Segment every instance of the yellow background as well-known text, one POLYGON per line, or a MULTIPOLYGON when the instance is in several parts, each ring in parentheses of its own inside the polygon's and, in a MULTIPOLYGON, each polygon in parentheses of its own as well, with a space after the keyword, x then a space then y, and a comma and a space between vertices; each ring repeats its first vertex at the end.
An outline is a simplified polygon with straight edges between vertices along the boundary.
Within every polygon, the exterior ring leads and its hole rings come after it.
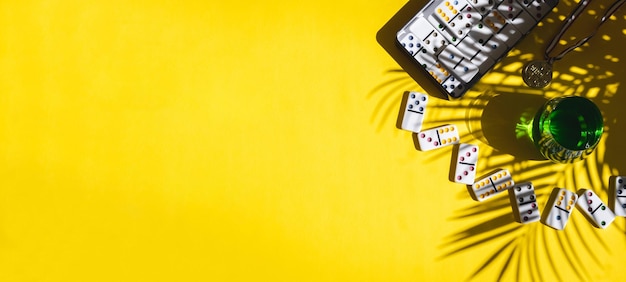
MULTIPOLYGON (((384 95, 399 95, 406 90, 420 90, 415 83, 389 89, 396 63, 376 42, 376 32, 405 3, 401 1, 1 1, 0 15, 0 281, 398 281, 461 280, 470 278, 483 264, 500 263, 501 258, 489 262, 489 257, 505 243, 500 237, 465 251, 452 252, 446 245, 457 231, 486 221, 492 215, 486 214, 465 220, 454 220, 459 208, 475 204, 461 192, 465 189, 448 181, 449 151, 425 153, 414 150, 410 133, 394 128, 399 96, 387 100, 384 95)), ((588 242, 604 263, 601 270, 589 269, 586 277, 601 280, 619 279, 625 246, 624 218, 617 218, 611 229, 570 235, 588 242), (594 240, 610 245, 611 252, 597 246, 594 240)), ((495 280, 502 270, 498 267, 486 267, 476 278, 495 280)), ((546 230, 542 233, 550 245, 556 244, 556 231, 546 230)), ((595 265, 591 258, 584 257, 576 266, 595 265)), ((557 268, 567 262, 555 252, 557 268)), ((540 264, 547 264, 544 251, 536 257, 540 264)), ((580 225, 586 223, 580 213, 574 217, 580 225)), ((526 228, 511 235, 523 238, 526 228)), ((469 132, 463 121, 459 123, 461 132, 469 132)), ((446 105, 447 101, 432 100, 433 105, 446 105)), ((528 229, 546 229, 537 223, 528 229)), ((574 276, 565 269, 560 277, 574 276)), ((625 37, 619 27, 614 36, 625 37)), ((516 272, 503 276, 513 280, 516 272)))

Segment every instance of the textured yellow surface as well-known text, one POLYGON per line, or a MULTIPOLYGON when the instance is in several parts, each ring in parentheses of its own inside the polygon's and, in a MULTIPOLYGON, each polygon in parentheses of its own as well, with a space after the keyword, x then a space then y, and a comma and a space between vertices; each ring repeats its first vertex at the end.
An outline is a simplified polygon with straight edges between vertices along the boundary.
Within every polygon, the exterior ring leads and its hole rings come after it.
MULTIPOLYGON (((532 250, 512 259, 503 277, 529 279, 558 277, 601 280, 619 279, 625 246, 624 219, 619 217, 609 230, 593 230, 579 213, 573 222, 586 228, 557 232, 538 224, 523 226, 514 223, 507 207, 462 218, 463 212, 477 206, 460 186, 448 182, 449 149, 427 153, 415 151, 410 134, 393 127, 402 91, 420 89, 401 73, 386 72, 399 67, 374 40, 377 30, 405 3, 401 1, 2 1, 0 11, 0 281, 405 281, 497 279, 509 257, 489 258, 511 242, 524 242, 518 247, 532 250), (574 247, 561 252, 563 236, 571 236, 574 247), (466 242, 454 235, 475 226, 466 242), (490 219, 503 217, 505 227, 491 227, 490 219), (539 277, 526 274, 539 266, 544 267, 539 277), (553 254, 554 266, 550 267, 547 253, 553 254), (459 241, 476 247, 459 248, 459 241), (520 229, 499 234, 509 227, 520 229)), ((611 83, 600 82, 596 97, 619 94, 624 71, 616 65, 622 59, 617 51, 596 63, 611 72, 611 83)), ((611 24, 613 40, 624 43, 623 13, 611 24)), ((430 126, 447 117, 446 110, 464 117, 464 110, 434 108, 430 126)), ((511 162, 505 153, 500 155, 513 172, 530 165, 511 162)), ((508 71, 504 66, 484 81, 496 81, 508 71)), ((620 159, 599 178, 619 171, 620 159)), ((569 167, 543 167, 537 168, 549 174, 569 167)), ((469 122, 458 120, 461 132, 469 133, 469 122)), ((598 46, 587 53, 609 52, 598 46)), ((433 100, 433 106, 446 106, 448 102, 433 100)), ((572 2, 563 2, 564 11, 569 12, 572 2)), ((487 143, 480 143, 484 152, 489 152, 487 143)), ((499 162, 495 156, 483 165, 499 162)), ((583 93, 574 86, 570 93, 583 93)))

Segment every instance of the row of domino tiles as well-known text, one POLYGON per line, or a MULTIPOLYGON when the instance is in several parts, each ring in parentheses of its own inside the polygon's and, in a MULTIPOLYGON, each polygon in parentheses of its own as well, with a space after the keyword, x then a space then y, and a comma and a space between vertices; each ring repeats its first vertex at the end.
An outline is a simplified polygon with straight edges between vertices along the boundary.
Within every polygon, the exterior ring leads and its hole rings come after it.
POLYGON ((469 89, 532 29, 550 11, 555 7, 558 1, 552 0, 445 0, 437 4, 429 6, 415 17, 397 33, 397 41, 413 58, 424 69, 437 81, 450 96, 456 98, 461 97, 469 89))
POLYGON ((472 144, 462 143, 456 125, 452 124, 447 124, 423 130, 422 126, 427 109, 428 95, 423 93, 411 91, 404 93, 397 122, 397 127, 414 133, 415 144, 417 149, 421 151, 427 151, 453 145, 452 157, 449 180, 456 183, 465 184, 472 199, 481 202, 491 198, 503 192, 508 191, 514 216, 517 222, 524 223, 529 223, 541 220, 543 224, 558 230, 564 229, 575 206, 582 212, 592 225, 598 228, 605 228, 612 223, 616 215, 626 217, 626 177, 620 176, 613 176, 609 181, 609 207, 604 203, 595 192, 589 189, 580 189, 575 193, 564 188, 554 188, 545 206, 543 215, 539 210, 533 184, 529 182, 516 184, 508 170, 504 169, 498 169, 481 177, 476 178, 476 169, 478 160, 479 146, 472 144))

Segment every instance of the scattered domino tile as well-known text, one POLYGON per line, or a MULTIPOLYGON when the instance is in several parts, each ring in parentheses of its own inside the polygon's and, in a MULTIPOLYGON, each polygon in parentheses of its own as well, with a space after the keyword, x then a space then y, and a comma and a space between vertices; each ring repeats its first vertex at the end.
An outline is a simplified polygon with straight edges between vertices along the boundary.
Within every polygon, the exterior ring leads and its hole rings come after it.
POLYGON ((472 198, 473 199, 481 202, 490 198, 514 186, 515 182, 513 180, 511 175, 509 171, 505 169, 498 169, 493 172, 487 175, 480 177, 476 182, 471 185, 467 185, 467 188, 472 198))
POLYGON ((578 199, 578 195, 564 188, 554 188, 547 202, 541 217, 541 222, 545 225, 558 230, 563 230, 566 226, 574 207, 578 199))
POLYGON ((410 54, 414 57, 420 49, 421 47, 421 40, 418 39, 414 34, 407 32, 408 33, 404 33, 401 37, 398 37, 398 41, 401 46, 410 54))
POLYGON ((612 223, 615 217, 615 215, 602 201, 595 192, 589 189, 581 189, 577 191, 578 199, 576 206, 578 210, 582 212, 590 223, 595 227, 604 229, 612 223))
POLYGON ((404 93, 397 124, 398 128, 401 129, 417 133, 421 130, 424 117, 426 113, 426 107, 428 100, 428 95, 418 92, 411 91, 404 93))
POLYGON ((537 198, 535 193, 533 184, 530 182, 526 182, 517 184, 512 188, 508 190, 513 213, 514 217, 517 222, 525 224, 528 223, 535 222, 540 220, 540 211, 537 202, 537 198))
POLYGON ((423 151, 427 151, 451 145, 457 144, 461 141, 459 135, 456 125, 451 124, 441 126, 429 129, 415 134, 417 139, 416 145, 417 149, 423 151))
POLYGON ((626 176, 613 176, 609 178, 609 197, 608 201, 609 207, 614 213, 617 216, 626 217, 626 176))
POLYGON ((462 143, 454 146, 452 156, 453 156, 451 168, 450 173, 450 180, 457 183, 465 184, 470 185, 474 183, 476 172, 476 166, 477 164, 479 147, 477 145, 462 143))

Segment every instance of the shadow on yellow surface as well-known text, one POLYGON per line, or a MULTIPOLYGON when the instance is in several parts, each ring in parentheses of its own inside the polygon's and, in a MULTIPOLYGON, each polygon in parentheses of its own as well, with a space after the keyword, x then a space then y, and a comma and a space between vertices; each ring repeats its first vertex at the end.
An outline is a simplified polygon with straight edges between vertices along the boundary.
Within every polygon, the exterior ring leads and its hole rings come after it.
MULTIPOLYGON (((626 46, 626 19, 623 8, 613 16, 589 42, 555 63, 553 82, 545 89, 531 89, 524 85, 520 75, 523 64, 533 60, 542 59, 545 47, 560 28, 563 20, 578 3, 571 1, 561 1, 555 9, 500 62, 463 98, 451 101, 439 100, 429 108, 427 123, 435 125, 448 123, 465 124, 467 132, 460 137, 463 143, 479 143, 481 148, 478 171, 483 172, 502 167, 510 170, 516 182, 533 181, 541 212, 553 187, 563 187, 575 191, 581 188, 591 188, 606 200, 609 176, 626 172, 625 150, 622 140, 626 139, 621 108, 626 102, 626 94, 621 83, 626 74, 623 64, 622 46, 626 46), (605 133, 596 151, 585 160, 572 164, 555 164, 544 160, 530 140, 516 129, 520 124, 527 123, 546 100, 563 95, 574 95, 588 97, 599 107, 604 117, 605 133)), ((508 197, 501 196, 483 203, 474 202, 459 207, 451 221, 458 223, 459 228, 451 231, 440 246, 443 253, 441 260, 485 244, 496 244, 495 252, 476 255, 475 272, 468 274, 468 278, 475 277, 489 268, 502 269, 488 273, 499 273, 498 280, 512 274, 519 280, 525 277, 541 281, 551 277, 562 279, 570 277, 585 280, 593 279, 593 272, 603 271, 603 256, 615 252, 625 252, 612 247, 611 240, 626 240, 624 220, 620 217, 606 230, 595 229, 580 215, 573 215, 566 231, 555 231, 538 222, 524 225, 514 221, 508 197)), ((403 68, 388 70, 385 74, 385 81, 373 88, 368 97, 379 100, 371 118, 379 128, 393 120, 403 90, 433 91, 431 85, 415 84, 411 77, 422 75, 415 67, 405 67, 409 62, 400 55, 396 59, 403 68)), ((554 52, 559 52, 594 30, 607 7, 606 3, 592 4, 559 42, 554 52)), ((376 36, 385 49, 390 48, 389 42, 404 19, 421 7, 419 1, 411 1, 395 16, 401 20, 390 21, 376 36)), ((449 151, 442 151, 430 155, 432 159, 450 158, 449 151)), ((470 198, 465 191, 457 194, 458 199, 470 198)), ((393 56, 400 50, 396 51, 387 51, 393 56)))

